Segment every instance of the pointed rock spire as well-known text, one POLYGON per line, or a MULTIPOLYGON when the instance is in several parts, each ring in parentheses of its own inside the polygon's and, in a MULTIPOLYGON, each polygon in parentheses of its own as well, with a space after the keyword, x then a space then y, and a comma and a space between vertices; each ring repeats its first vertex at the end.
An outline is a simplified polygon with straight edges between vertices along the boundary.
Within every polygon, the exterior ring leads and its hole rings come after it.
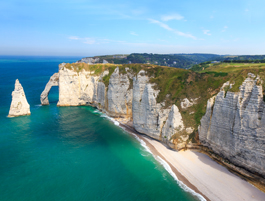
POLYGON ((10 108, 8 117, 13 117, 26 115, 30 115, 30 106, 27 101, 23 88, 18 79, 16 79, 15 86, 15 88, 13 92, 12 93, 12 100, 10 108))

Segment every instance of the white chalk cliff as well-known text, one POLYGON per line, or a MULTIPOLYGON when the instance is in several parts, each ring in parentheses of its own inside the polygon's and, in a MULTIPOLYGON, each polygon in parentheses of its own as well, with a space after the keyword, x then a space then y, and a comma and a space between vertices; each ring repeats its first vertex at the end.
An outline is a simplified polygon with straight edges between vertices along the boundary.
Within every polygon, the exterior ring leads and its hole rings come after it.
POLYGON ((171 146, 174 146, 172 136, 178 132, 185 129, 181 115, 176 105, 170 106, 168 108, 164 108, 165 104, 156 102, 156 98, 160 90, 153 89, 154 84, 149 84, 149 78, 144 70, 141 70, 138 74, 134 74, 129 68, 126 68, 126 73, 120 73, 118 66, 110 76, 109 83, 106 87, 103 81, 103 77, 109 74, 109 71, 104 71, 102 74, 98 75, 93 72, 83 70, 77 71, 65 67, 65 64, 59 64, 59 99, 58 106, 68 106, 89 105, 96 106, 96 107, 110 116, 116 118, 123 118, 124 120, 133 122, 133 127, 139 132, 150 136, 161 141, 165 135, 168 139, 167 143, 171 146))
MULTIPOLYGON (((263 95, 263 90, 261 84, 257 84, 262 82, 259 77, 257 77, 250 73, 242 84, 239 92, 224 92, 224 86, 216 96, 208 100, 206 114, 201 120, 201 125, 199 128, 199 138, 202 144, 212 149, 216 153, 227 159, 234 164, 249 170, 252 172, 260 174, 265 178, 265 117, 263 95)), ((229 85, 229 82, 224 84, 229 85)))
POLYGON ((59 67, 59 101, 57 105, 60 106, 73 106, 84 105, 89 104, 96 100, 97 85, 100 77, 91 75, 91 72, 83 70, 84 71, 79 72, 75 72, 75 71, 64 68, 64 64, 60 64, 59 67))
POLYGON ((109 115, 116 117, 125 117, 130 118, 132 115, 132 89, 129 89, 130 83, 130 81, 127 74, 119 74, 119 68, 117 67, 110 77, 107 94, 108 107, 107 108, 109 115))
POLYGON ((9 112, 8 117, 15 117, 19 116, 30 115, 30 106, 27 101, 23 88, 18 79, 15 82, 15 88, 13 92, 12 93, 12 100, 9 112))

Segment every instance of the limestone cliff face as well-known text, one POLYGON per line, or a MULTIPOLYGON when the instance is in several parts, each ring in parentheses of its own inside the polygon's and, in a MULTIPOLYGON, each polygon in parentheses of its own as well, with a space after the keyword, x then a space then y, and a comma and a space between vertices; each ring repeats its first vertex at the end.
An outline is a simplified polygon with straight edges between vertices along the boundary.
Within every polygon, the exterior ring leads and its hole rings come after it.
POLYGON ((133 85, 133 103, 132 107, 133 113, 133 123, 134 127, 138 132, 146 134, 152 137, 160 140, 162 139, 162 135, 161 131, 165 121, 167 120, 170 109, 161 109, 165 105, 156 102, 156 98, 160 90, 153 90, 153 84, 148 83, 149 77, 145 75, 145 71, 141 70, 135 78, 134 76, 133 85))
POLYGON ((130 81, 127 74, 119 74, 119 68, 117 67, 111 76, 109 82, 107 95, 108 99, 108 112, 111 116, 115 116, 118 117, 118 116, 130 118, 132 115, 132 89, 129 89, 130 83, 130 81))
POLYGON ((15 83, 15 88, 13 92, 12 93, 12 100, 9 112, 8 117, 14 117, 19 116, 30 115, 30 106, 27 101, 23 88, 18 79, 17 79, 15 83))
POLYGON ((97 90, 97 86, 99 78, 99 76, 95 76, 89 72, 84 70, 80 72, 75 72, 75 71, 64 68, 64 64, 59 65, 59 101, 57 105, 60 106, 71 106, 84 105, 92 103, 96 98, 95 93, 97 90))
MULTIPOLYGON (((262 85, 256 84, 261 82, 260 78, 249 73, 248 78, 244 81, 240 87, 240 92, 228 92, 225 94, 224 88, 214 97, 208 100, 206 114, 201 120, 201 125, 199 128, 199 138, 202 144, 210 148, 217 153, 236 165, 243 167, 253 172, 258 173, 265 178, 265 116, 262 85)), ((230 83, 226 83, 227 86, 230 83)))
POLYGON ((54 86, 58 86, 59 84, 59 75, 58 73, 54 73, 51 77, 49 81, 46 85, 45 88, 40 97, 41 104, 44 105, 49 105, 48 95, 50 91, 50 89, 54 86))
POLYGON ((101 109, 105 108, 105 105, 107 105, 106 102, 107 99, 106 98, 107 93, 105 85, 103 82, 98 82, 97 90, 96 94, 97 96, 96 101, 99 108, 101 109))
MULTIPOLYGON (((133 127, 139 132, 147 135, 159 140, 162 140, 173 146, 174 142, 172 136, 185 129, 182 118, 177 106, 174 105, 164 109, 165 104, 155 102, 160 90, 154 90, 154 85, 149 82, 149 78, 144 70, 141 70, 138 74, 134 74, 132 70, 126 67, 126 72, 120 73, 118 66, 110 76, 108 86, 105 86, 102 78, 110 73, 106 71, 99 75, 97 75, 92 72, 83 70, 78 72, 72 69, 67 68, 66 69, 62 63, 59 67, 59 99, 58 106, 66 106, 91 105, 95 106, 112 117, 117 118, 121 118, 125 121, 133 120, 133 127)), ((182 144, 179 148, 186 145, 182 144)), ((180 140, 184 142, 185 138, 180 140)))
MULTIPOLYGON (((166 122, 162 130, 162 136, 164 137, 163 140, 170 140, 170 138, 174 135, 179 135, 175 137, 179 137, 176 139, 179 139, 183 141, 185 141, 188 139, 184 140, 185 136, 182 133, 182 131, 185 129, 181 114, 177 106, 173 105, 170 111, 166 122)), ((181 145, 181 143, 178 143, 178 145, 181 145)))

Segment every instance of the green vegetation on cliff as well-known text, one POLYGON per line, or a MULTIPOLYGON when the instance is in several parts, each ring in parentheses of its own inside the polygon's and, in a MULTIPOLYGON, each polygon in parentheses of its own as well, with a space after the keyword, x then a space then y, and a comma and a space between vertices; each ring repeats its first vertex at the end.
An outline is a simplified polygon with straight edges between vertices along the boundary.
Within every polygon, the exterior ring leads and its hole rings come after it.
POLYGON ((98 75, 99 75, 105 71, 103 70, 105 70, 109 69, 114 68, 119 65, 111 64, 95 64, 91 65, 86 63, 67 63, 64 67, 70 70, 75 70, 73 71, 79 72, 83 70, 91 72, 91 74, 98 75))
POLYGON ((229 78, 230 83, 234 83, 231 89, 228 89, 228 91, 237 92, 239 91, 239 87, 242 83, 247 77, 248 73, 252 73, 255 75, 259 75, 263 81, 262 83, 263 87, 264 90, 265 88, 265 63, 218 63, 214 64, 208 63, 203 63, 193 67, 191 70, 193 70, 199 73, 222 73, 222 74, 226 73, 229 78))

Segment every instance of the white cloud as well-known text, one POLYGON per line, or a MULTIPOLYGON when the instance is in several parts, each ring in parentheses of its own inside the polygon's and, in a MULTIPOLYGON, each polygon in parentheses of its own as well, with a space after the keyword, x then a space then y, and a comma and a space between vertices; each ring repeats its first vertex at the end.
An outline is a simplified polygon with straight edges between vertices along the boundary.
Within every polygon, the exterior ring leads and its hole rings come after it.
POLYGON ((95 39, 91 38, 84 38, 84 39, 83 43, 88 44, 95 44, 96 43, 95 39))
POLYGON ((96 40, 92 38, 87 37, 83 38, 82 38, 75 36, 69 36, 68 39, 73 40, 77 40, 81 41, 86 44, 95 44, 96 42, 96 40))
MULTIPOLYGON (((90 45, 95 45, 93 44, 97 45, 102 44, 115 43, 124 44, 128 42, 124 41, 114 40, 103 38, 97 38, 85 37, 81 38, 83 37, 74 36, 70 36, 66 38, 69 38, 67 39, 78 41, 82 43, 90 45)), ((135 34, 137 33, 131 32, 135 34)))
POLYGON ((137 8, 139 9, 135 9, 131 10, 131 13, 136 16, 138 16, 143 14, 147 11, 146 10, 145 8, 137 8))
POLYGON ((164 42, 168 43, 168 41, 163 39, 158 39, 158 41, 164 42))
POLYGON ((71 40, 79 40, 79 37, 73 36, 67 37, 71 40))
POLYGON ((176 20, 180 20, 185 18, 179 14, 175 13, 176 14, 166 15, 165 15, 161 17, 162 21, 176 20))
POLYGON ((203 32, 205 35, 209 35, 210 37, 211 33, 210 32, 209 34, 210 30, 203 30, 203 32))
POLYGON ((224 32, 228 29, 228 26, 224 26, 223 30, 221 31, 224 32))
POLYGON ((138 36, 138 34, 134 32, 130 32, 131 35, 138 36))
MULTIPOLYGON (((233 42, 237 42, 241 39, 239 38, 233 38, 227 39, 221 38, 221 41, 224 42, 228 43, 229 41, 229 43, 233 42)), ((232 37, 232 36, 231 35, 231 37, 232 37)))
POLYGON ((113 40, 107 39, 101 39, 100 42, 103 43, 126 43, 126 41, 113 40))
POLYGON ((163 28, 170 31, 173 31, 173 29, 168 26, 168 25, 157 20, 151 19, 149 19, 150 22, 156 24, 157 24, 163 28))
POLYGON ((152 23, 157 24, 161 27, 176 34, 180 36, 185 36, 183 37, 191 38, 195 40, 197 39, 196 37, 191 34, 182 32, 172 28, 168 26, 168 25, 157 20, 151 19, 148 20, 152 23))

